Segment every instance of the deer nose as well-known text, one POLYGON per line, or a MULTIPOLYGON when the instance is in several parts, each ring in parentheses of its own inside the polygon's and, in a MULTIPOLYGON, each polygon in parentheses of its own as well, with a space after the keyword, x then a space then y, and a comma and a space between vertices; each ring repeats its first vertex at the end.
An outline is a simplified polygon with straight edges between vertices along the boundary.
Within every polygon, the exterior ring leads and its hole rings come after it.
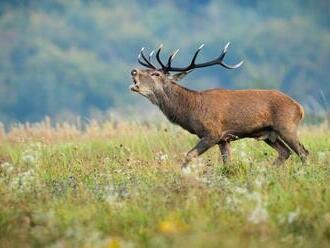
POLYGON ((134 68, 131 72, 132 77, 133 76, 136 76, 137 74, 137 70, 135 69, 134 68))

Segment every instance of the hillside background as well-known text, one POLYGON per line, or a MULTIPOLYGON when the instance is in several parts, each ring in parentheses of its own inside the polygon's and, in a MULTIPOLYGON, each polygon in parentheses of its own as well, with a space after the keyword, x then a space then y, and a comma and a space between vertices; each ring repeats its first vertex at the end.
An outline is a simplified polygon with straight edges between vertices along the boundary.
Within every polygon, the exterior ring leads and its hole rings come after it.
POLYGON ((163 42, 166 55, 175 49, 180 47, 180 51, 175 60, 176 65, 183 65, 190 61, 192 54, 200 44, 206 43, 199 60, 207 60, 216 57, 228 40, 232 42, 226 59, 227 63, 234 63, 242 59, 246 60, 242 69, 227 71, 218 67, 195 71, 185 78, 182 84, 194 89, 204 89, 212 87, 239 88, 279 88, 303 103, 309 113, 322 114, 329 106, 330 86, 330 2, 326 0, 273 0, 191 1, 185 0, 153 1, 149 0, 127 1, 54 0, 50 1, 1 0, 0 5, 0 121, 6 123, 32 121, 39 121, 47 115, 57 120, 69 119, 75 116, 90 118, 105 116, 109 113, 126 118, 132 116, 145 118, 156 109, 144 99, 129 92, 130 70, 138 65, 136 60, 139 50, 143 45, 149 52, 163 42))

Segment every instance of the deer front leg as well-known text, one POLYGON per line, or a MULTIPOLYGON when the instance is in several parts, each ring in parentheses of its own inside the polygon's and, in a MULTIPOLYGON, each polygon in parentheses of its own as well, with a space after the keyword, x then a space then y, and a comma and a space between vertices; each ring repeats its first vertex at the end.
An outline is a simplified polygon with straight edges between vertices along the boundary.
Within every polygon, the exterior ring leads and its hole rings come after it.
POLYGON ((210 148, 218 143, 214 140, 214 139, 205 137, 201 139, 195 147, 188 152, 183 163, 181 169, 186 168, 188 164, 192 159, 197 157, 205 152, 210 148))

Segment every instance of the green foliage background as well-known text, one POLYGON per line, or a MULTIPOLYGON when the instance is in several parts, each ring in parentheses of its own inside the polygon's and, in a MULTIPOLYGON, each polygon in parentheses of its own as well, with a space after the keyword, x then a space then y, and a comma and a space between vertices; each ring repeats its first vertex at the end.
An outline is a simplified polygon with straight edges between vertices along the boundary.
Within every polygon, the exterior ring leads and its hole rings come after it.
POLYGON ((227 71, 216 67, 194 72, 182 82, 194 89, 202 89, 210 87, 245 88, 279 88, 307 105, 311 98, 318 100, 321 90, 326 98, 330 96, 330 3, 326 0, 311 1, 262 0, 206 1, 153 1, 149 0, 131 1, 110 1, 66 0, 40 1, 12 0, 0 2, 0 118, 1 122, 24 121, 36 121, 47 115, 57 118, 73 114, 90 117, 95 111, 105 111, 111 109, 126 109, 133 104, 137 105, 146 103, 140 97, 134 96, 128 91, 130 80, 130 70, 136 66, 136 57, 141 47, 145 46, 150 51, 163 42, 167 54, 177 48, 181 48, 175 62, 182 65, 188 62, 193 51, 202 43, 207 44, 199 59, 204 60, 215 57, 228 40, 232 43, 227 61, 234 62, 244 58, 245 63, 241 70, 227 71))

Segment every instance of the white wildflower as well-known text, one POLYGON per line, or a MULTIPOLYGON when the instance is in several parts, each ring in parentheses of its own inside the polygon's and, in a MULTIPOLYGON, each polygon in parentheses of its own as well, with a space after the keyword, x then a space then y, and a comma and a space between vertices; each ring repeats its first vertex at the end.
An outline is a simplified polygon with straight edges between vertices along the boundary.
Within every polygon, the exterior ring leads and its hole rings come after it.
POLYGON ((27 191, 31 189, 35 184, 35 172, 32 170, 31 170, 21 173, 11 181, 10 185, 12 189, 17 189, 23 191, 27 191))
POLYGON ((268 169, 266 167, 262 166, 258 166, 257 168, 256 166, 256 170, 261 174, 267 174, 268 173, 268 169))
POLYGON ((182 167, 181 170, 182 175, 186 176, 192 173, 192 170, 190 166, 184 166, 186 167, 182 167))
POLYGON ((222 183, 223 185, 228 187, 231 186, 231 182, 228 178, 224 176, 222 180, 222 183))
POLYGON ((261 189, 264 184, 265 186, 266 182, 266 177, 264 176, 259 176, 255 179, 254 184, 257 189, 261 189))
POLYGON ((279 215, 278 218, 279 223, 282 224, 286 222, 286 220, 285 216, 281 215, 279 215))
POLYGON ((111 194, 107 194, 105 198, 105 201, 110 204, 111 203, 113 203, 117 201, 118 197, 119 196, 115 193, 111 194))
POLYGON ((112 185, 107 185, 104 189, 105 195, 104 197, 106 202, 111 203, 116 202, 118 200, 119 196, 118 192, 116 192, 115 187, 112 185))
POLYGON ((196 158, 190 163, 190 167, 195 170, 200 168, 203 167, 204 167, 203 159, 201 158, 196 158))
POLYGON ((301 169, 299 170, 294 174, 298 177, 304 177, 305 176, 307 172, 303 169, 301 169))
POLYGON ((195 176, 199 176, 197 175, 201 168, 205 167, 204 166, 202 158, 195 158, 186 166, 181 168, 181 174, 185 176, 193 173, 195 176))
POLYGON ((257 178, 255 181, 255 185, 257 188, 261 188, 263 183, 260 179, 257 178))
POLYGON ((112 204, 119 204, 121 203, 121 199, 129 197, 130 193, 127 191, 126 187, 117 187, 113 185, 106 185, 104 189, 104 198, 107 203, 112 204))
POLYGON ((42 143, 39 142, 37 143, 30 144, 28 148, 23 152, 22 156, 22 160, 26 163, 31 165, 35 165, 39 157, 40 151, 41 150, 43 146, 42 143))
POLYGON ((328 153, 328 152, 321 151, 317 153, 318 159, 320 162, 324 162, 327 158, 329 154, 328 153))
POLYGON ((248 221, 254 224, 258 224, 266 222, 268 218, 268 213, 266 208, 258 204, 257 204, 256 208, 251 212, 248 218, 248 221))
POLYGON ((163 154, 158 158, 162 161, 164 161, 168 159, 168 155, 167 154, 163 154))
POLYGON ((6 174, 10 174, 14 169, 13 165, 12 164, 8 162, 5 162, 1 164, 1 168, 6 174))
POLYGON ((289 212, 287 218, 287 222, 290 224, 296 220, 298 219, 300 213, 300 209, 299 208, 294 211, 292 212, 289 212))
POLYGON ((239 154, 242 159, 243 159, 247 157, 247 153, 243 151, 241 151, 240 154, 239 154))
POLYGON ((255 209, 250 213, 248 217, 248 221, 255 224, 263 223, 267 221, 268 217, 268 213, 266 208, 265 207, 266 204, 263 202, 261 194, 258 192, 254 192, 249 195, 249 197, 250 199, 255 201, 255 209))
POLYGON ((161 152, 156 153, 155 159, 160 162, 164 162, 164 161, 168 160, 168 155, 160 151, 161 152))
POLYGON ((22 156, 22 160, 27 163, 30 164, 34 164, 36 159, 35 159, 34 155, 30 154, 25 154, 22 156))
POLYGON ((240 199, 233 196, 227 196, 225 199, 225 204, 226 208, 227 208, 231 210, 237 210, 237 209, 241 203, 241 200, 240 199))
POLYGON ((212 182, 209 178, 205 177, 197 177, 196 179, 200 182, 205 183, 207 185, 211 185, 212 183, 212 182))
POLYGON ((35 151, 39 151, 43 148, 43 144, 41 142, 38 142, 30 144, 30 146, 29 146, 31 150, 35 151))
POLYGON ((245 195, 246 193, 247 195, 248 191, 246 188, 240 187, 235 187, 234 190, 234 192, 245 195))
POLYGON ((245 163, 249 163, 251 160, 249 155, 250 154, 244 151, 242 149, 239 153, 240 160, 245 163))
POLYGON ((262 198, 260 193, 258 192, 253 192, 249 194, 248 197, 250 199, 254 201, 258 204, 261 204, 262 202, 262 198))

